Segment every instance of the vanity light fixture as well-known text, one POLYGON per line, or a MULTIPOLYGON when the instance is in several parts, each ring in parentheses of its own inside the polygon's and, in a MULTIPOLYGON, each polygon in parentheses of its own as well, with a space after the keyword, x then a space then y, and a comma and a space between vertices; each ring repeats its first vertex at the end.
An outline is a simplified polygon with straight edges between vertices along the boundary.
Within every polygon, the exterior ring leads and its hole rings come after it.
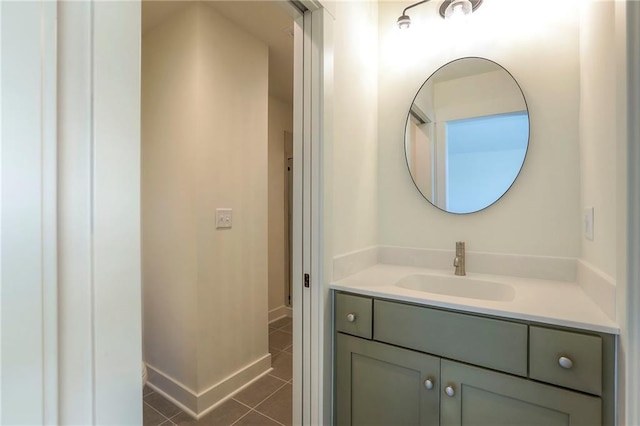
MULTIPOLYGON (((483 0, 444 0, 439 8, 439 12, 442 18, 447 19, 454 19, 458 17, 468 15, 474 12, 481 4, 483 0)), ((405 29, 410 28, 411 20, 407 13, 408 10, 414 7, 427 2, 431 0, 422 0, 409 6, 404 9, 402 15, 398 18, 397 23, 400 29, 405 29)))

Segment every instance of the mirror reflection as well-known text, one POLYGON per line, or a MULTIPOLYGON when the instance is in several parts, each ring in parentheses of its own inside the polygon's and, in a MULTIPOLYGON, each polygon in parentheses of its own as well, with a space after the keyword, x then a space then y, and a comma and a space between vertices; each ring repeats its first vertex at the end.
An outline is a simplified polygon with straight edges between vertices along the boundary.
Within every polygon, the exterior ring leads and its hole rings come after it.
POLYGON ((416 95, 410 108, 405 129, 405 148, 407 164, 414 183, 423 196, 436 207, 448 212, 461 214, 470 213, 484 209, 502 197, 518 176, 526 155, 529 139, 529 118, 525 99, 519 86, 510 73, 493 61, 476 57, 459 59, 443 66, 427 79, 416 95))

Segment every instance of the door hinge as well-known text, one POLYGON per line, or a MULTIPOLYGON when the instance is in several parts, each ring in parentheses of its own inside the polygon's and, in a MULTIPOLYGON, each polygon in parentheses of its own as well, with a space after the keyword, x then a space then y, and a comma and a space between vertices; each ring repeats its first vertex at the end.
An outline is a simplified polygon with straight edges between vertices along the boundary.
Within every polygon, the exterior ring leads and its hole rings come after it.
POLYGON ((310 275, 307 273, 305 273, 304 276, 304 287, 309 288, 310 286, 310 275))

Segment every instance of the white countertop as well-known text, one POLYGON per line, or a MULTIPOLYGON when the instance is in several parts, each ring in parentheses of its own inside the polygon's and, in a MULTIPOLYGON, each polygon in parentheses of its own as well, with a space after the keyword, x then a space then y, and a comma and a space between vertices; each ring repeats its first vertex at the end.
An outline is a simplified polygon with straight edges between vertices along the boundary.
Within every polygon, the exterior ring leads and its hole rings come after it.
POLYGON ((393 285, 406 276, 417 274, 430 274, 454 276, 452 270, 438 270, 404 266, 378 264, 330 284, 330 288, 370 296, 409 302, 429 306, 446 308, 507 318, 531 321, 619 335, 619 326, 613 321, 588 297, 577 283, 474 273, 467 273, 468 278, 497 282, 511 285, 515 290, 515 298, 510 301, 494 301, 452 296, 407 289, 393 285))

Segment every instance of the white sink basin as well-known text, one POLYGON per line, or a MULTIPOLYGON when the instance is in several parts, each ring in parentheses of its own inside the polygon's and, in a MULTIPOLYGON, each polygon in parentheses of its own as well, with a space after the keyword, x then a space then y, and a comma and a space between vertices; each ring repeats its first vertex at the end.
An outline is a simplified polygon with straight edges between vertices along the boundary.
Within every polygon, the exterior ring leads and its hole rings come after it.
POLYGON ((510 301, 514 299, 515 295, 515 291, 513 287, 509 285, 490 281, 480 280, 466 277, 417 274, 408 276, 398 281, 395 285, 402 288, 424 292, 451 296, 485 300, 500 301, 510 301))

